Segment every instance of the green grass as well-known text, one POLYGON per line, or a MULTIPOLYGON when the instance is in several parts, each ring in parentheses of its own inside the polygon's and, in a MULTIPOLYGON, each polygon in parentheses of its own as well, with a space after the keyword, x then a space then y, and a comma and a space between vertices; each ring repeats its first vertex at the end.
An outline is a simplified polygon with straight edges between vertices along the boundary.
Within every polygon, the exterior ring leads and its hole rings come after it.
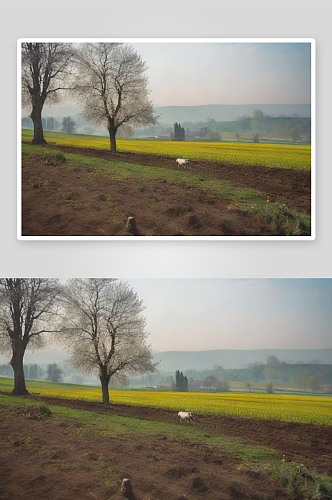
MULTIPOLYGON (((180 157, 188 157, 193 160, 205 160, 230 163, 236 163, 302 170, 311 170, 311 146, 237 143, 233 142, 221 143, 161 141, 146 141, 117 139, 117 148, 119 152, 124 151, 148 154, 161 155, 175 158, 180 157)), ((58 132, 44 132, 45 139, 58 145, 103 149, 110 149, 109 138, 102 136, 75 134, 69 134, 58 132)), ((33 131, 29 129, 22 129, 22 141, 31 141, 33 137, 33 131)))

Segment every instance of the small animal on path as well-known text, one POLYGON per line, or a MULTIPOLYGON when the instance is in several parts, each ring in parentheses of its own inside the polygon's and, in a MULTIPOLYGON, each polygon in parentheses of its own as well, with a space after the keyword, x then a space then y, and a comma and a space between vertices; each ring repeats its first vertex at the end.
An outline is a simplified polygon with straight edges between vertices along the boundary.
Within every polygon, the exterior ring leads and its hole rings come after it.
POLYGON ((195 418, 195 417, 194 413, 190 412, 184 412, 180 411, 178 414, 179 420, 180 418, 180 423, 183 422, 187 423, 189 422, 191 423, 195 418))

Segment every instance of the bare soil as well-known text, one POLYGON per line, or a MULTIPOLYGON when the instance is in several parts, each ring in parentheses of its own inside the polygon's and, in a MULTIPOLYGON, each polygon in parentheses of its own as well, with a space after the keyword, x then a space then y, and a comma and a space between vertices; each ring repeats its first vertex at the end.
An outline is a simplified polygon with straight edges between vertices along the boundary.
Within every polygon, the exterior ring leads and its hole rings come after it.
MULTIPOLYGON (((203 428, 211 432, 218 432, 243 439, 253 444, 264 445, 279 451, 287 456, 289 460, 300 458, 304 459, 318 470, 332 474, 332 426, 308 424, 241 417, 199 414, 193 425, 203 428)), ((78 400, 67 400, 63 398, 41 397, 39 399, 51 404, 92 411, 100 413, 114 414, 144 419, 174 423, 177 419, 177 411, 155 408, 113 404, 106 406, 101 403, 78 400)))
MULTIPOLYGON (((123 435, 117 437, 91 430, 74 418, 59 419, 52 416, 40 420, 28 418, 19 405, 9 409, 0 407, 0 500, 65 500, 94 499, 103 500, 124 498, 120 493, 121 482, 125 477, 131 480, 136 500, 203 500, 222 500, 239 499, 268 500, 292 498, 287 491, 258 472, 241 467, 241 461, 226 453, 213 450, 202 443, 185 440, 180 442, 166 435, 123 435)), ((144 408, 137 408, 120 405, 111 405, 108 409, 99 404, 79 401, 67 401, 51 397, 49 403, 103 413, 107 412, 139 418, 175 422, 174 412, 144 408)), ((218 429, 227 434, 235 431, 237 419, 224 419, 199 416, 195 425, 205 427, 207 432, 218 429)), ((273 431, 275 438, 274 445, 279 441, 276 436, 279 431, 275 424, 273 431)), ((249 427, 242 429, 244 439, 249 427)), ((249 426, 256 438, 255 426, 249 426)))
MULTIPOLYGON (((110 178, 109 173, 101 171, 91 179, 92 168, 81 166, 71 170, 64 164, 45 164, 39 155, 22 154, 22 236, 132 236, 126 229, 126 222, 129 216, 135 217, 140 235, 145 236, 195 236, 246 236, 256 235, 267 236, 276 234, 269 225, 259 220, 250 212, 240 209, 220 195, 210 193, 198 187, 184 183, 180 185, 165 179, 129 179, 122 181, 110 178)), ((201 174, 203 178, 214 178, 232 182, 235 186, 255 189, 270 197, 271 204, 276 201, 309 214, 311 197, 310 172, 203 161, 192 161, 191 169, 201 174)), ((55 147, 65 152, 105 159, 175 169, 175 162, 172 158, 152 155, 131 153, 112 153, 102 150, 61 146, 55 147)), ((48 150, 52 152, 52 146, 47 146, 48 150)))

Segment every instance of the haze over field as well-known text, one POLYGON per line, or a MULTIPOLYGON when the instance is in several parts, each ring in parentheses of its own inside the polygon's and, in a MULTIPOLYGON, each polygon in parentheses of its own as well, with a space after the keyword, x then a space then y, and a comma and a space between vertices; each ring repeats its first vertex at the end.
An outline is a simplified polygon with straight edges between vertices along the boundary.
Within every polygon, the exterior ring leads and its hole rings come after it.
MULTIPOLYGON (((154 351, 164 352, 168 351, 253 350, 269 349, 304 350, 331 349, 332 299, 332 279, 175 279, 131 279, 127 280, 146 306, 147 329, 150 333, 149 341, 154 351)), ((45 363, 60 362, 69 356, 58 347, 49 350, 26 353, 25 362, 45 363)), ((305 361, 310 361, 316 358, 322 362, 329 362, 320 357, 319 353, 310 353, 305 361)), ((292 360, 292 355, 289 351, 286 357, 280 356, 282 361, 292 360)), ((0 363, 7 362, 6 358, 0 356, 0 363)), ((295 362, 302 359, 297 352, 295 362)), ((239 365, 235 355, 234 367, 239 365)), ((269 353, 262 354, 264 360, 269 353)))

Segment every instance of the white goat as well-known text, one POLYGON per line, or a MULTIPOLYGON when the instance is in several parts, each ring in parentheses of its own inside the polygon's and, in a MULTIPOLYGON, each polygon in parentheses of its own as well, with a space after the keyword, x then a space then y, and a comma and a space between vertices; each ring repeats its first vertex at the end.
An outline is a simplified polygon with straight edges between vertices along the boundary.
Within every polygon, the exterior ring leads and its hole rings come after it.
POLYGON ((196 418, 192 412, 184 412, 180 411, 178 414, 179 420, 180 418, 180 424, 183 421, 187 423, 190 422, 196 418))
POLYGON ((191 164, 189 159, 183 159, 179 158, 176 160, 177 166, 178 167, 187 168, 187 165, 191 164))

